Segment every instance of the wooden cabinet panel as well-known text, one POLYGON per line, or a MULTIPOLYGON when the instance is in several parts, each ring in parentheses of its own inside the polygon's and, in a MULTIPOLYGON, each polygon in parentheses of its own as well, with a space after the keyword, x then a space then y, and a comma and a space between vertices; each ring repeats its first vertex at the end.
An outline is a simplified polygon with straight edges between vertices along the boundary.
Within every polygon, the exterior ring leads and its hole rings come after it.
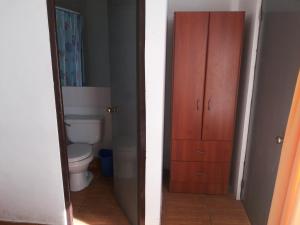
POLYGON ((207 67, 205 93, 202 138, 204 140, 233 140, 237 93, 239 77, 240 63, 243 36, 244 14, 243 12, 236 12, 224 13, 214 12, 210 14, 209 37, 207 61, 207 67))
POLYGON ((171 159, 174 161, 192 161, 215 162, 230 162, 231 158, 232 142, 227 141, 211 142, 205 142, 189 140, 173 140, 172 143, 171 159))
POLYGON ((208 187, 210 187, 210 190, 214 189, 218 192, 209 192, 212 193, 225 193, 228 184, 228 180, 230 167, 230 163, 218 163, 196 162, 184 162, 172 161, 171 166, 170 190, 176 192, 184 192, 188 190, 188 192, 204 193, 208 193, 208 187))
POLYGON ((222 194, 227 192, 233 138, 235 122, 235 116, 243 35, 244 17, 244 12, 181 12, 175 13, 174 30, 173 71, 172 118, 172 131, 170 192, 183 192, 217 194, 222 194))
POLYGON ((203 99, 206 59, 206 55, 208 32, 208 23, 209 13, 175 13, 174 32, 174 48, 173 53, 174 57, 173 66, 173 88, 172 111, 172 137, 180 139, 190 138, 193 139, 201 139, 203 99))
POLYGON ((207 183, 187 182, 181 182, 173 181, 172 183, 171 181, 169 188, 171 192, 190 193, 212 194, 226 194, 228 191, 228 184, 226 183, 207 183))
POLYGON ((227 176, 229 172, 229 163, 220 163, 198 162, 186 162, 172 161, 171 166, 171 178, 170 176, 171 181, 175 181, 184 182, 190 181, 204 183, 223 183, 226 178, 227 180, 227 176))

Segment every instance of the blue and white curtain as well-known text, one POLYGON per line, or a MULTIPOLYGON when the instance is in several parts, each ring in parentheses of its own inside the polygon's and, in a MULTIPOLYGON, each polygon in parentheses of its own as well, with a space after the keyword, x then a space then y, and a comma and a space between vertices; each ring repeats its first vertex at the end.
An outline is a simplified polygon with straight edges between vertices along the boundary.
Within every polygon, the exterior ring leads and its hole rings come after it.
POLYGON ((56 11, 57 36, 58 44, 59 61, 61 85, 64 86, 83 86, 84 82, 83 50, 82 37, 82 17, 78 14, 61 9, 57 8, 56 11))

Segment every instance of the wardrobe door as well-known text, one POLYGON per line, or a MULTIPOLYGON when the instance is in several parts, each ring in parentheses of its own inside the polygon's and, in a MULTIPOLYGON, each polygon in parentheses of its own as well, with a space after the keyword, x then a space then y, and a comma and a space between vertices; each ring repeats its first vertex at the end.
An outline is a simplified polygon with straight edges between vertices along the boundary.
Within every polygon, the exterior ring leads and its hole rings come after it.
POLYGON ((206 83, 205 92, 202 139, 205 140, 233 140, 235 117, 237 92, 238 86, 240 67, 240 62, 243 36, 244 16, 244 12, 226 12, 224 13, 214 12, 210 14, 209 37, 208 45, 207 66, 206 83))
POLYGON ((205 73, 206 57, 208 30, 208 23, 209 13, 188 13, 180 12, 175 14, 174 34, 173 69, 173 89, 172 112, 172 139, 201 139, 203 100, 205 73))

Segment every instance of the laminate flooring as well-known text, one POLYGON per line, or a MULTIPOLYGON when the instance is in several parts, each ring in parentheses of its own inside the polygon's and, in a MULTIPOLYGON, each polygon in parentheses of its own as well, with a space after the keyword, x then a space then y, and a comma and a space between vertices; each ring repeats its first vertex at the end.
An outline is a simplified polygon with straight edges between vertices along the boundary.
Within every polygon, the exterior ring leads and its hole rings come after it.
MULTIPOLYGON (((165 225, 251 225, 241 202, 236 200, 230 195, 203 195, 199 194, 171 193, 169 192, 165 183, 163 190, 163 211, 162 224, 165 225)), ((74 225, 130 225, 126 217, 118 205, 113 193, 113 179, 101 176, 98 163, 95 160, 91 165, 90 170, 94 173, 94 178, 90 186, 84 190, 79 192, 71 192, 71 198, 73 207, 74 219, 74 225)), ((12 225, 12 223, 4 222, 0 222, 0 225, 12 225)), ((19 223, 18 225, 24 225, 19 223)))
POLYGON ((163 192, 163 218, 162 216, 163 225, 250 225, 247 215, 245 211, 241 202, 234 200, 233 196, 229 195, 206 195, 198 194, 176 193, 172 193, 168 192, 166 185, 163 192))
MULTIPOLYGON (((113 177, 103 177, 100 173, 99 165, 97 160, 94 160, 90 165, 89 170, 93 173, 94 177, 91 184, 85 189, 81 191, 77 192, 71 192, 71 199, 73 210, 73 225, 130 225, 125 215, 119 206, 114 196, 113 189, 113 177)), ((0 225, 25 225, 25 223, 17 223, 1 222, 0 220, 0 225)), ((38 224, 30 224, 33 225, 40 225, 38 224)))

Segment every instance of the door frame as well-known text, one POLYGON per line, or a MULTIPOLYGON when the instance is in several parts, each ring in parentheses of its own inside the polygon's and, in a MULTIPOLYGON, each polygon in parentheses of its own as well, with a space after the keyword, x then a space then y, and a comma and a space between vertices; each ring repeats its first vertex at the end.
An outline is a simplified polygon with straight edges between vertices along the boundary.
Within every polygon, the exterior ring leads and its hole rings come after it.
MULTIPOLYGON (((136 31, 137 39, 137 65, 136 69, 137 73, 137 81, 138 105, 137 103, 138 127, 137 131, 138 137, 138 150, 137 154, 138 164, 138 190, 137 194, 138 198, 138 225, 145 225, 145 167, 146 145, 146 122, 145 99, 145 0, 136 0, 137 4, 136 20, 137 32, 136 31)), ((73 220, 72 207, 70 195, 69 172, 68 166, 67 147, 66 143, 67 143, 66 133, 64 123, 64 114, 62 92, 60 81, 59 70, 58 49, 57 45, 56 32, 55 5, 55 0, 47 0, 47 7, 49 28, 51 55, 52 65, 54 86, 57 120, 59 139, 61 162, 62 173, 66 212, 67 216, 67 225, 73 225, 73 220)))
POLYGON ((145 225, 145 183, 146 151, 146 117, 145 94, 145 0, 137 0, 137 36, 137 82, 138 104, 138 124, 137 122, 138 128, 138 153, 137 157, 138 161, 138 207, 138 225, 145 225))
POLYGON ((261 49, 262 41, 261 35, 264 28, 263 11, 263 1, 265 0, 259 0, 259 21, 257 27, 256 53, 255 58, 255 63, 253 69, 253 80, 251 80, 252 84, 251 89, 251 104, 249 105, 249 109, 247 117, 248 121, 247 122, 247 130, 245 134, 246 135, 245 142, 243 147, 244 151, 242 155, 241 156, 241 160, 243 160, 243 165, 239 169, 240 182, 238 184, 238 194, 237 192, 239 199, 237 200, 244 200, 248 175, 249 157, 250 153, 249 150, 250 132, 252 127, 253 101, 255 101, 255 90, 256 86, 255 81, 256 74, 257 74, 259 69, 259 65, 258 62, 261 49))
POLYGON ((240 112, 243 111, 243 115, 241 115, 241 120, 239 121, 240 125, 239 131, 240 133, 237 138, 237 133, 235 139, 235 146, 237 153, 237 157, 234 168, 233 186, 234 190, 235 200, 241 200, 242 196, 242 189, 244 185, 243 176, 244 176, 245 164, 249 134, 251 123, 250 119, 251 115, 252 102, 254 90, 255 71, 257 54, 257 48, 259 41, 259 35, 261 23, 261 16, 262 0, 257 0, 254 16, 255 17, 253 21, 254 25, 253 38, 253 46, 251 51, 251 55, 250 59, 251 63, 248 76, 248 83, 246 88, 247 90, 245 94, 245 99, 244 97, 245 104, 240 112))
POLYGON ((61 164, 63 184, 65 203, 66 216, 68 225, 72 225, 73 223, 72 207, 70 195, 69 170, 68 166, 67 145, 67 141, 65 128, 64 121, 64 112, 63 103, 62 92, 59 73, 59 68, 58 51, 56 35, 56 29, 55 6, 55 0, 47 0, 48 21, 49 27, 50 45, 52 66, 55 97, 56 110, 58 130, 60 151, 61 164))

